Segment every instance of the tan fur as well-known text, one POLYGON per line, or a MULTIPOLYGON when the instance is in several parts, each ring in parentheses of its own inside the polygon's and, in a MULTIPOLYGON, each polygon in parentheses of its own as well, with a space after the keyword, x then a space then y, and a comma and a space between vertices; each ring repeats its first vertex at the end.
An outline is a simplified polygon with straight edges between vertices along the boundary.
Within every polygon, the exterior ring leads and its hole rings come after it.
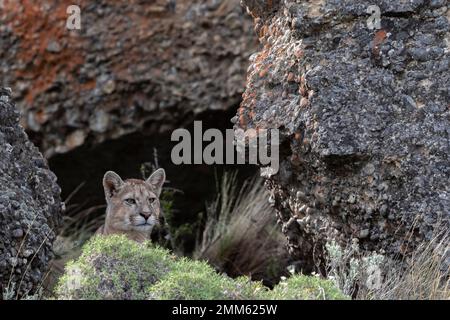
POLYGON ((115 234, 124 234, 129 238, 135 241, 140 242, 150 239, 150 235, 153 227, 159 223, 160 213, 160 203, 159 198, 162 186, 165 180, 165 173, 163 169, 158 169, 146 180, 131 179, 124 181, 115 173, 111 171, 106 173, 103 182, 107 204, 106 218, 104 225, 97 230, 96 234, 108 235, 115 234))

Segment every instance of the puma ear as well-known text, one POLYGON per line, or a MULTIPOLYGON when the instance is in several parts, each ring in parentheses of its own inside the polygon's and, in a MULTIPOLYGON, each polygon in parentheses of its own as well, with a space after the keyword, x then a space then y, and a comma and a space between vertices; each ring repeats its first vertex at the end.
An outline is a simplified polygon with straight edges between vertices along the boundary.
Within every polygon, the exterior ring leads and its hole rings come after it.
POLYGON ((160 196, 162 189, 162 187, 166 179, 165 170, 161 168, 157 170, 146 180, 146 183, 152 187, 158 197, 160 196))
POLYGON ((112 171, 108 171, 104 176, 103 181, 103 185, 105 193, 106 198, 108 199, 115 195, 117 193, 124 183, 120 176, 114 172, 112 171))

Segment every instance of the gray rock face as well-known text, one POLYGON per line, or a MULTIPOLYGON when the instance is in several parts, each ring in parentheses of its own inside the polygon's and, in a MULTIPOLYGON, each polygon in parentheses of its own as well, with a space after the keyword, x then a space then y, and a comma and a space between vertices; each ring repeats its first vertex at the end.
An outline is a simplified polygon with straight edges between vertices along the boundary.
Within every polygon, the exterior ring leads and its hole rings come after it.
POLYGON ((24 117, 23 124, 31 139, 47 157, 73 149, 85 143, 93 144, 134 132, 144 130, 152 134, 190 123, 198 113, 207 111, 224 110, 238 106, 245 84, 245 71, 248 65, 248 58, 258 44, 250 20, 237 0, 181 0, 173 1, 161 0, 128 2, 103 0, 80 4, 81 30, 68 30, 66 26, 68 3, 55 0, 23 5, 10 1, 4 2, 5 9, 0 11, 0 77, 4 84, 14 89, 14 98, 24 117))
MULTIPOLYGON (((384 250, 388 255, 406 254, 420 242, 431 238, 437 226, 448 233, 450 212, 450 97, 449 47, 450 43, 449 8, 446 1, 282 1, 271 14, 265 15, 256 10, 252 12, 263 49, 251 57, 246 91, 238 114, 236 128, 281 128, 280 171, 266 182, 273 195, 280 219, 289 242, 290 252, 310 265, 313 255, 320 257, 321 247, 329 238, 345 242, 356 237, 364 250, 384 250), (381 29, 369 30, 367 8, 373 4, 379 5, 381 13, 381 29)), ((262 7, 266 1, 244 1, 249 10, 262 7)))
POLYGON ((56 177, 48 168, 46 161, 28 138, 19 124, 19 114, 14 105, 10 100, 10 90, 0 88, 0 293, 11 292, 20 296, 24 294, 33 294, 42 283, 49 261, 52 257, 52 244, 61 219, 62 204, 60 198, 60 189, 56 182, 56 177))

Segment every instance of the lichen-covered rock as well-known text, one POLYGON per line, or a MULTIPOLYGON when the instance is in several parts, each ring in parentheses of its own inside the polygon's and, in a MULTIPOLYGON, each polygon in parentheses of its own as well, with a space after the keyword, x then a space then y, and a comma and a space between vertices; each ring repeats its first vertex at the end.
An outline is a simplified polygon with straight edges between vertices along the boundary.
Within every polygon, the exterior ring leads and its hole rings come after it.
POLYGON ((61 219, 62 204, 60 198, 60 189, 56 182, 56 177, 49 169, 45 160, 34 145, 30 142, 19 123, 19 113, 12 102, 9 89, 0 88, 0 293, 13 298, 27 294, 34 294, 42 283, 49 261, 52 257, 52 244, 61 219))
POLYGON ((245 84, 245 71, 248 65, 248 58, 257 45, 250 19, 237 0, 165 0, 135 1, 131 6, 128 0, 114 1, 79 1, 81 24, 81 30, 70 30, 65 27, 69 15, 66 11, 73 1, 50 0, 30 2, 4 1, 0 13, 0 77, 7 86, 14 88, 16 102, 24 115, 23 124, 32 139, 47 157, 70 150, 87 142, 96 143, 143 129, 151 133, 162 131, 188 123, 199 113, 212 110, 226 110, 238 106, 245 84))
POLYGON ((158 247, 148 242, 142 243, 137 243, 121 235, 97 236, 92 239, 84 246, 82 255, 75 261, 69 263, 66 267, 66 271, 60 280, 56 290, 56 299, 125 299, 182 300, 201 299, 199 300, 227 299, 348 299, 327 280, 300 275, 293 276, 286 281, 279 284, 280 288, 275 287, 273 291, 269 290, 259 282, 254 282, 246 277, 232 279, 223 274, 219 274, 209 265, 205 262, 191 260, 187 258, 177 258, 166 250, 158 247))
POLYGON ((356 237, 364 250, 383 250, 389 255, 406 254, 421 241, 431 239, 438 223, 443 232, 449 232, 450 202, 450 95, 449 48, 450 42, 449 9, 447 1, 406 1, 334 1, 328 0, 282 1, 266 15, 251 11, 269 1, 243 1, 255 18, 255 29, 264 48, 251 57, 246 90, 235 123, 238 128, 277 128, 281 130, 280 171, 267 181, 292 254, 304 262, 303 268, 311 267, 313 257, 320 258, 323 244, 332 238, 344 242, 356 237), (369 5, 378 5, 381 13, 381 28, 372 30, 368 26, 369 5))

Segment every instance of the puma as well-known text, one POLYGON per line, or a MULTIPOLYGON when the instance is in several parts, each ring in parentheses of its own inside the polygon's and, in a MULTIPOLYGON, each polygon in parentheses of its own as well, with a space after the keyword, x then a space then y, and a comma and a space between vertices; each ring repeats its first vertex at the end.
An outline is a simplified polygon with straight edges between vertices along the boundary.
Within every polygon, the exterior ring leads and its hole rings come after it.
POLYGON ((123 181, 121 177, 113 171, 109 171, 104 175, 103 184, 107 205, 105 223, 96 232, 96 234, 108 235, 113 234, 124 234, 129 238, 138 242, 149 240, 153 227, 159 223, 160 213, 160 204, 159 197, 166 178, 164 169, 157 169, 147 180, 131 179, 123 181))

